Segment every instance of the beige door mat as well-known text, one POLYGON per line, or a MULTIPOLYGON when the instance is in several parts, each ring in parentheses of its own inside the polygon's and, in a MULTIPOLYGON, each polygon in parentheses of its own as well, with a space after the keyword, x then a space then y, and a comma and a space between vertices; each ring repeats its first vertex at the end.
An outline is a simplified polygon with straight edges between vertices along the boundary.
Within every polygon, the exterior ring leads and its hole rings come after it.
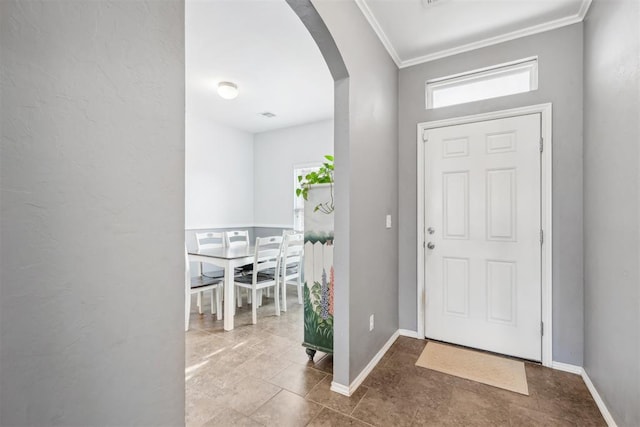
POLYGON ((438 343, 429 341, 416 363, 417 366, 426 368, 508 390, 525 395, 529 395, 524 363, 522 362, 481 352, 438 343))

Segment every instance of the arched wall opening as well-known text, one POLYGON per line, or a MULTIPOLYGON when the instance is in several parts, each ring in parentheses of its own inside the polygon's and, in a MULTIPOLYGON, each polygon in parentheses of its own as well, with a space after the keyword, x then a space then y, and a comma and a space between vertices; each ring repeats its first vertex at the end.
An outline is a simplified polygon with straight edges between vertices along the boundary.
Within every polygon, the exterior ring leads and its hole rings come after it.
POLYGON ((334 289, 335 306, 334 319, 334 358, 333 383, 349 386, 349 219, 349 76, 345 63, 329 30, 310 0, 285 0, 307 28, 321 52, 334 80, 334 119, 335 191, 336 207, 334 215, 335 225, 334 267, 337 286, 334 289))

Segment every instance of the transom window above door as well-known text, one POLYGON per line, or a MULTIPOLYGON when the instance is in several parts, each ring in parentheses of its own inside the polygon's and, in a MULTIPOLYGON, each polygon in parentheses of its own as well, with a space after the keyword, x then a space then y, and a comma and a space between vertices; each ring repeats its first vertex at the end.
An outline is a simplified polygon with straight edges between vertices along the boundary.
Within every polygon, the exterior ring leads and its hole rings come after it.
POLYGON ((538 67, 537 58, 529 58, 506 64, 502 64, 482 69, 430 80, 426 82, 426 109, 432 109, 520 93, 536 90, 538 86, 538 67))

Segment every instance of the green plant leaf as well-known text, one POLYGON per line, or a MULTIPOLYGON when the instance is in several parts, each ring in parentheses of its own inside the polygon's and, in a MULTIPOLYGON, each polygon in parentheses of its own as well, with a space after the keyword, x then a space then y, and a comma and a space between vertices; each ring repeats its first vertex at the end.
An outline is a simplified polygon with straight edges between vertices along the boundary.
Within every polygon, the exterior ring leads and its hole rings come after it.
MULTIPOLYGON (((316 171, 312 171, 304 176, 300 175, 297 177, 298 179, 299 186, 296 190, 296 196, 300 197, 301 196, 306 200, 308 200, 308 187, 315 184, 320 184, 333 183, 334 159, 334 155, 325 155, 324 158, 328 161, 323 163, 321 167, 316 171)), ((330 208, 329 212, 327 212, 323 209, 321 210, 323 213, 329 213, 333 210, 333 199, 330 204, 327 204, 330 208)))

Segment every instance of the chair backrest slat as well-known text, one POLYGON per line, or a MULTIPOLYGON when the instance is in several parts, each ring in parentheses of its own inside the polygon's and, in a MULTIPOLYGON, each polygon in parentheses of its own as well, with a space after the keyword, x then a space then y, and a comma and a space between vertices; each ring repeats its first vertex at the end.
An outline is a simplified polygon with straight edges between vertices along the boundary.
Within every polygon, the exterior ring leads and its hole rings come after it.
POLYGON ((219 248, 224 246, 224 236, 222 232, 204 232, 200 233, 195 233, 196 241, 198 250, 205 249, 212 249, 219 248))
POLYGON ((284 273, 288 267, 300 266, 304 249, 304 236, 300 232, 295 234, 289 234, 285 236, 283 244, 281 271, 284 273))
POLYGON ((235 230, 233 231, 228 231, 224 233, 224 238, 225 246, 230 247, 249 246, 249 232, 246 230, 235 230))
POLYGON ((260 271, 271 268, 277 267, 283 239, 281 236, 268 236, 270 237, 256 238, 254 267, 254 271, 260 271))

